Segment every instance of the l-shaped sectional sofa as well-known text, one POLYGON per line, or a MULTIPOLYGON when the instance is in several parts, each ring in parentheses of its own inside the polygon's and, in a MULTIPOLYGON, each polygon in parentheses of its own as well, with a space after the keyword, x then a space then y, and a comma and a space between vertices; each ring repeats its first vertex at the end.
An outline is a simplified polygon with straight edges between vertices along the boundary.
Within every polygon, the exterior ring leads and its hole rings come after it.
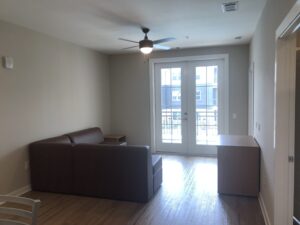
POLYGON ((104 140, 101 128, 95 127, 39 141, 30 144, 29 151, 32 190, 90 196, 120 200, 140 202, 148 202, 158 190, 162 182, 162 158, 158 155, 152 155, 150 148, 147 146, 125 146, 101 144, 104 140))

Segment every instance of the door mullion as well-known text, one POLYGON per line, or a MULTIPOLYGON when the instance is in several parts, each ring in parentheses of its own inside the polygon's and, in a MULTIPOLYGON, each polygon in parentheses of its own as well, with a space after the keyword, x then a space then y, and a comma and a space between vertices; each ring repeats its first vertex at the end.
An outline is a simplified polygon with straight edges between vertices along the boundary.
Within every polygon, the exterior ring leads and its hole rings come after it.
POLYGON ((194 151, 194 147, 196 144, 196 137, 195 139, 196 131, 196 126, 195 108, 196 110, 195 101, 195 96, 196 86, 194 81, 195 79, 195 73, 194 69, 193 62, 188 62, 187 64, 186 62, 187 72, 188 72, 187 77, 188 82, 187 83, 188 99, 187 104, 188 104, 187 108, 189 116, 188 127, 187 131, 188 137, 188 149, 190 153, 194 151))

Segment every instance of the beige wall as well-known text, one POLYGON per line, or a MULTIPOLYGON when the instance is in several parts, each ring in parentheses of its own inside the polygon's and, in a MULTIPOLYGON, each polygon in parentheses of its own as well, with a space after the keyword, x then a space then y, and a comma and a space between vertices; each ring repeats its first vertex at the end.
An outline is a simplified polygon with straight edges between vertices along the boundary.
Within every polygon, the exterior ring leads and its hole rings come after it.
POLYGON ((266 206, 267 212, 272 224, 274 220, 274 154, 275 156, 273 145, 274 123, 274 91, 275 45, 275 32, 284 17, 295 2, 295 0, 268 0, 262 15, 256 29, 255 34, 250 47, 250 62, 254 62, 255 66, 254 75, 254 134, 260 145, 262 150, 261 167, 261 196, 266 206))
MULTIPOLYGON (((111 110, 112 132, 117 133, 123 133, 127 135, 129 143, 138 144, 150 144, 151 140, 150 135, 150 95, 149 72, 149 66, 148 59, 138 52, 137 54, 128 54, 114 55, 109 57, 111 83, 111 110)), ((228 46, 168 51, 155 52, 151 54, 151 58, 175 57, 220 54, 229 54, 229 132, 232 134, 248 134, 248 77, 249 49, 249 45, 240 45, 238 46, 228 46), (233 112, 237 114, 237 118, 233 120, 232 116, 233 112)))
POLYGON ((13 56, 16 67, 12 70, 6 70, 0 67, 0 193, 8 193, 29 184, 29 173, 24 168, 24 164, 27 159, 27 147, 28 143, 44 138, 92 126, 101 126, 105 132, 110 132, 110 114, 108 61, 107 57, 96 52, 31 31, 23 28, 0 21, 0 56, 13 56))

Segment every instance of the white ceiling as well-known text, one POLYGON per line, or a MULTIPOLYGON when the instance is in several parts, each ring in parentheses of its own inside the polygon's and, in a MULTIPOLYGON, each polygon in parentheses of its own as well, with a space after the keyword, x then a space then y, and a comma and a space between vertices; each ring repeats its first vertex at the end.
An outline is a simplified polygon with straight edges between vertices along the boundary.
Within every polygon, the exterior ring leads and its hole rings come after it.
POLYGON ((130 47, 133 43, 126 42, 118 40, 119 37, 135 40, 139 40, 144 38, 139 26, 145 26, 150 28, 149 39, 158 39, 168 37, 176 37, 175 41, 166 44, 173 48, 185 48, 205 46, 234 44, 243 43, 248 43, 253 35, 254 30, 265 4, 265 0, 239 0, 239 10, 235 12, 223 13, 221 9, 221 4, 231 0, 0 0, 0 19, 6 21, 32 29, 43 33, 106 53, 119 53, 125 51, 120 48, 130 47), (242 36, 243 40, 235 40, 235 36, 242 36))

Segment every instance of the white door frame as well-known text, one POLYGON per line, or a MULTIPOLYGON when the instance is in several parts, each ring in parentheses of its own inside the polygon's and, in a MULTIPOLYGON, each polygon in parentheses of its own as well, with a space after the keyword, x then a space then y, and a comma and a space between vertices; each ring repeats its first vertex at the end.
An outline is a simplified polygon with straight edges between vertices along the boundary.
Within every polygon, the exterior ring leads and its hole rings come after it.
POLYGON ((180 57, 166 58, 155 58, 149 59, 149 66, 150 100, 150 113, 151 135, 151 148, 153 152, 155 152, 156 146, 155 133, 156 129, 155 124, 156 119, 155 117, 156 113, 155 102, 155 92, 154 65, 157 63, 167 63, 178 62, 191 61, 212 60, 216 60, 220 59, 224 60, 224 75, 225 81, 224 85, 226 90, 225 91, 225 115, 226 119, 225 124, 225 133, 228 133, 229 127, 229 55, 227 54, 216 54, 212 55, 189 56, 180 57))
POLYGON ((275 91, 274 95, 275 99, 274 104, 274 123, 275 127, 274 132, 275 165, 274 216, 274 225, 284 225, 282 224, 292 225, 294 189, 294 164, 288 161, 289 156, 294 156, 295 126, 295 90, 296 68, 296 38, 291 34, 293 26, 294 26, 300 13, 300 0, 298 0, 280 25, 276 31, 275 85, 275 91))
POLYGON ((248 71, 249 76, 248 83, 249 81, 248 99, 248 135, 254 136, 254 111, 255 113, 254 105, 255 107, 254 101, 255 99, 254 94, 255 86, 254 88, 255 74, 255 64, 254 62, 250 62, 249 69, 249 73, 248 71))

